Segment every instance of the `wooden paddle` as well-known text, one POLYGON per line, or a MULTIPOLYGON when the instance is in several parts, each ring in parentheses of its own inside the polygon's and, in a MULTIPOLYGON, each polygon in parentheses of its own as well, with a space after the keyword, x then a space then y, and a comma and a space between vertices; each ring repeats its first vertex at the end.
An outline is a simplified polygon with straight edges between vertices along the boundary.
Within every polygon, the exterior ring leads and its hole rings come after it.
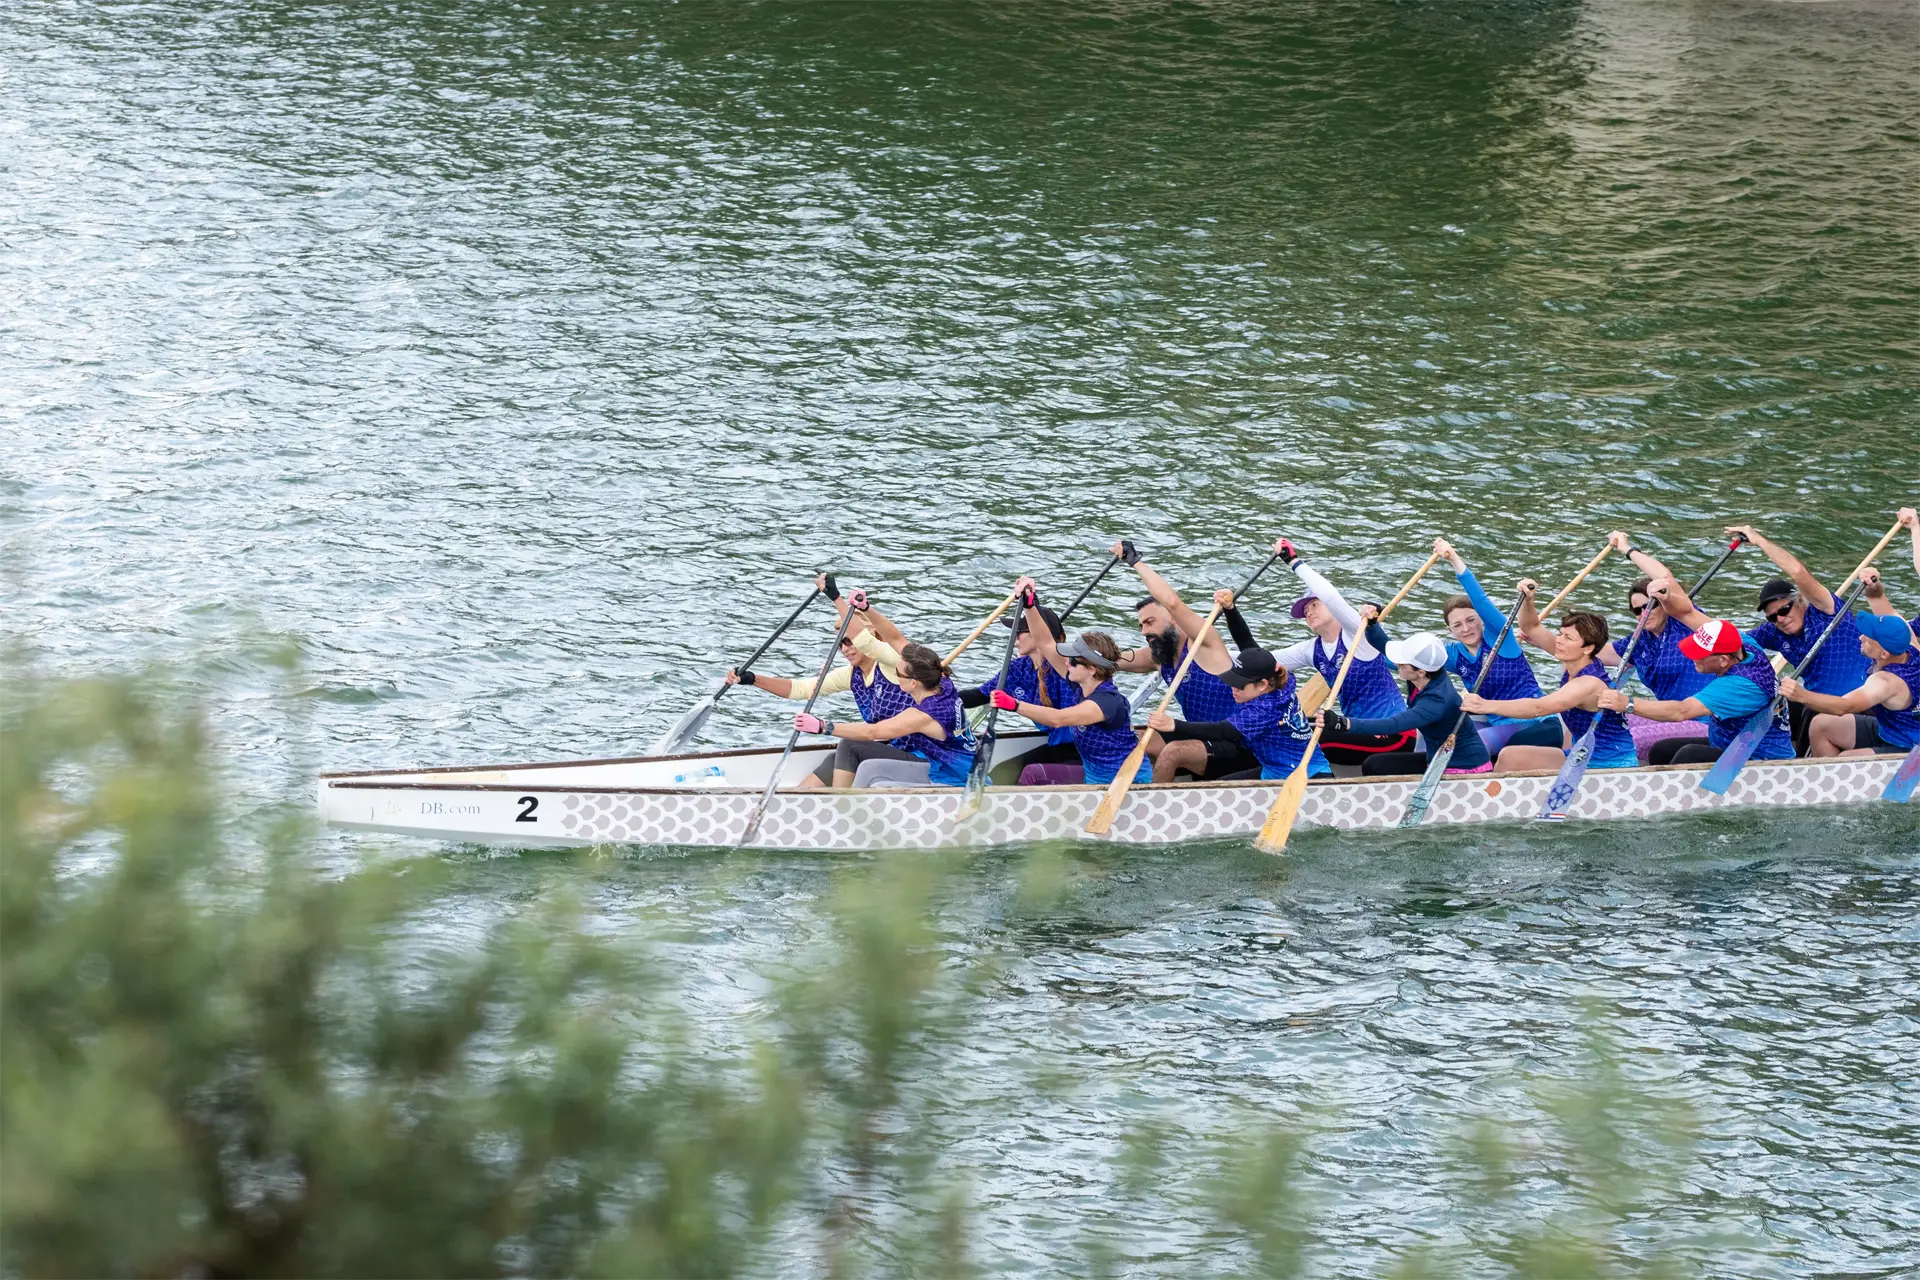
POLYGON ((1562 601, 1596 568, 1610 555, 1614 548, 1610 542, 1543 608, 1539 612, 1539 616, 1543 621, 1550 616, 1562 601))
POLYGON ((953 663, 993 624, 1015 603, 1017 593, 1011 593, 996 606, 943 660, 943 666, 950 669, 953 663))
MULTIPOLYGON (((1119 770, 1092 816, 1082 829, 1086 834, 1100 836, 1107 835, 1129 791, 1154 734, 1152 729, 1143 727, 1136 745, 1119 770)), ((1202 646, 1196 641, 1192 641, 1156 709, 1156 714, 1166 710, 1202 646)), ((1203 621, 1201 634, 1215 623, 1223 607, 1217 603, 1203 621)))
MULTIPOLYGON (((1304 795, 1311 760, 1322 735, 1322 725, 1316 725, 1299 762, 1283 783, 1255 842, 1256 846, 1265 852, 1278 853, 1284 849, 1304 795)), ((1440 552, 1436 549, 1382 609, 1377 620, 1383 622, 1392 611, 1412 590, 1438 560, 1440 552)), ((1329 703, 1336 699, 1359 647, 1357 641, 1350 646, 1322 705, 1329 703)))

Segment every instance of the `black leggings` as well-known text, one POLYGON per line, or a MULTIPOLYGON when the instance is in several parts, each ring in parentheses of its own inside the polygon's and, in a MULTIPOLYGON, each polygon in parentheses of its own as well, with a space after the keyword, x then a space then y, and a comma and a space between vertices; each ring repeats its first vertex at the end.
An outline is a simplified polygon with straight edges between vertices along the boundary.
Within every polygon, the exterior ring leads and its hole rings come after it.
POLYGON ((1680 740, 1677 748, 1666 763, 1678 765, 1710 763, 1718 760, 1724 749, 1712 746, 1705 739, 1680 740))
POLYGON ((1677 763, 1675 758, 1682 749, 1690 746, 1708 744, 1708 739, 1704 736, 1696 737, 1678 737, 1661 739, 1654 742, 1648 752, 1648 765, 1661 766, 1677 763))
POLYGON ((833 785, 833 773, 839 769, 856 774, 861 763, 873 759, 919 761, 920 757, 885 742, 843 740, 838 741, 834 754, 814 770, 814 776, 827 786, 833 785))
POLYGON ((1424 774, 1429 761, 1428 753, 1422 751, 1396 751, 1369 756, 1361 766, 1362 777, 1381 777, 1419 775, 1424 774))

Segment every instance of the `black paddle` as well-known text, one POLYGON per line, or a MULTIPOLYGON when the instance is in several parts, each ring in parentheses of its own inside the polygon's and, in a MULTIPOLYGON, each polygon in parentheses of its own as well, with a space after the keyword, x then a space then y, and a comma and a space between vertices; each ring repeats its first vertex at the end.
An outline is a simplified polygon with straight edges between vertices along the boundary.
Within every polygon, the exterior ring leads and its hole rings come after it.
MULTIPOLYGON (((800 714, 809 714, 831 669, 855 613, 867 603, 864 591, 855 590, 852 594, 847 612, 840 625, 833 642, 821 664, 812 688, 800 714)), ((796 724, 762 795, 748 819, 738 844, 743 846, 754 836, 781 778, 785 765, 796 745, 801 731, 796 724)))
MULTIPOLYGON (((956 821, 967 819, 979 809, 988 782, 992 754, 996 739, 996 725, 999 708, 990 702, 969 775, 963 799, 956 813, 956 821)), ((1005 690, 1019 632, 1019 625, 1017 621, 1010 627, 995 692, 1005 690)), ((1035 597, 1030 588, 1020 605, 1024 609, 1035 604, 1035 597)), ((1036 675, 1045 679, 1036 662, 1036 675)))
MULTIPOLYGON (((723 679, 709 696, 691 708, 655 742, 647 754, 657 756, 675 754, 698 734, 714 712, 720 699, 731 686, 723 679)), ((818 597, 827 593, 817 586, 751 656, 732 670, 739 672, 750 671, 752 667, 818 597)))

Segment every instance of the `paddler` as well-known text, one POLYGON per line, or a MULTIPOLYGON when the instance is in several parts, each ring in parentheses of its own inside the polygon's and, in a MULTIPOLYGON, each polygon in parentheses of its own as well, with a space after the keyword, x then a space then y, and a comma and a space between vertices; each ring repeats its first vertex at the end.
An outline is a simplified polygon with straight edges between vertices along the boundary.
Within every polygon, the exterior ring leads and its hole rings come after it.
MULTIPOLYGON (((1048 709, 1062 710, 1075 706, 1084 697, 1080 686, 1072 677, 1065 657, 1054 660, 1059 646, 1066 638, 1065 628, 1056 614, 1038 601, 1037 588, 1030 577, 1023 577, 1016 583, 1015 592, 1032 592, 1033 605, 1002 616, 1001 622, 1015 627, 1015 657, 1007 669, 1005 690, 1017 701, 1048 709)), ((1079 766, 1080 758, 1075 747, 1076 721, 1050 725, 1046 745, 1021 756, 1024 766, 1059 765, 1067 770, 1079 766)), ((962 689, 959 696, 965 708, 985 706, 1001 682, 997 673, 975 688, 962 689)))
POLYGON ((835 760, 837 778, 844 760, 853 762, 852 787, 965 786, 977 747, 968 730, 956 687, 944 670, 940 654, 925 645, 909 643, 900 651, 899 686, 912 702, 907 709, 870 723, 828 721, 806 711, 795 714, 796 731, 841 739, 835 760))
MULTIPOLYGON (((1211 723, 1226 720, 1238 705, 1223 677, 1234 665, 1223 638, 1172 589, 1129 542, 1117 542, 1110 552, 1134 569, 1150 594, 1136 605, 1136 613, 1146 644, 1120 653, 1118 670, 1132 672, 1157 672, 1170 684, 1190 644, 1198 644, 1198 653, 1174 695, 1188 721, 1211 723)), ((1172 769, 1184 769, 1201 780, 1217 780, 1259 767, 1259 761, 1244 745, 1229 738, 1187 741, 1184 745, 1158 738, 1150 745, 1149 754, 1157 763, 1162 753, 1173 751, 1172 769)))
POLYGON ((1572 744, 1584 735, 1598 713, 1600 719, 1588 765, 1589 769, 1632 768, 1638 764, 1634 741, 1622 715, 1602 709, 1602 698, 1610 688, 1606 670, 1598 656, 1608 643, 1608 626, 1603 616, 1578 609, 1566 612, 1557 631, 1542 624, 1534 604, 1537 584, 1525 578, 1516 587, 1522 601, 1515 628, 1525 641, 1550 652, 1563 668, 1560 684, 1553 692, 1537 698, 1498 700, 1466 694, 1461 703, 1472 714, 1501 714, 1523 718, 1557 713, 1565 727, 1567 747, 1509 745, 1496 755, 1496 769, 1501 772, 1559 770, 1572 744))
MULTIPOLYGON (((1447 599, 1442 612, 1451 641, 1446 644, 1448 669, 1459 678, 1462 691, 1473 689, 1485 662, 1493 662, 1477 692, 1490 700, 1513 700, 1543 697, 1537 676, 1523 652, 1519 637, 1508 630, 1506 614, 1489 598, 1456 549, 1445 538, 1435 538, 1434 550, 1449 562, 1464 592, 1447 599), (1507 633, 1497 653, 1489 655, 1488 635, 1507 633)), ((1558 748, 1563 738, 1563 729, 1557 715, 1525 719, 1502 715, 1476 718, 1477 735, 1491 758, 1510 743, 1558 748)))
MULTIPOLYGON (((901 651, 880 639, 873 617, 878 611, 865 602, 864 593, 855 593, 860 607, 841 595, 832 574, 822 574, 815 582, 836 608, 836 630, 850 607, 856 612, 840 642, 840 655, 848 664, 831 670, 820 687, 820 696, 851 691, 861 718, 870 724, 897 715, 914 704, 900 683, 901 651)), ((789 700, 805 702, 814 692, 815 677, 781 677, 736 670, 727 672, 726 682, 753 687, 789 700)), ((859 763, 848 744, 795 784, 800 788, 851 786, 859 763)))
MULTIPOLYGON (((1390 717, 1406 710, 1406 701, 1396 682, 1394 671, 1375 642, 1367 639, 1367 628, 1380 611, 1371 604, 1357 611, 1329 581, 1301 559, 1291 542, 1283 538, 1274 543, 1274 552, 1300 578, 1305 591, 1291 604, 1290 613, 1295 620, 1304 621, 1315 636, 1276 651, 1276 660, 1295 675, 1314 670, 1331 686, 1351 647, 1355 657, 1340 692, 1340 710, 1349 718, 1372 719, 1390 717)), ((1369 756, 1411 749, 1417 738, 1414 729, 1372 735, 1348 728, 1323 732, 1320 746, 1329 762, 1345 765, 1362 765, 1369 756)))
MULTIPOLYGON (((1804 686, 1813 692, 1838 697, 1851 693, 1864 682, 1869 665, 1858 648, 1858 635, 1851 612, 1841 608, 1835 596, 1822 585, 1797 557, 1759 534, 1751 525, 1727 526, 1728 534, 1740 533, 1768 556, 1784 575, 1769 580, 1760 590, 1757 607, 1765 621, 1747 631, 1749 638, 1762 649, 1777 651, 1794 667, 1831 626, 1839 630, 1820 650, 1812 668, 1805 673, 1804 686)), ((1789 714, 1796 751, 1804 756, 1808 748, 1808 727, 1814 713, 1803 703, 1792 703, 1789 714)))
MULTIPOLYGON (((1087 784, 1104 785, 1112 781, 1136 745, 1129 701, 1111 680, 1120 662, 1120 649, 1108 634, 1087 630, 1071 641, 1056 641, 1049 633, 1036 630, 1039 639, 1037 653, 1050 668, 1056 661, 1074 685, 1075 700, 1064 707, 1042 705, 1008 691, 996 690, 989 696, 994 705, 1051 729, 1066 729, 1074 734, 1078 762, 1027 762, 1019 775, 1020 786, 1087 784)), ((1143 758, 1133 781, 1144 784, 1152 779, 1152 766, 1143 758)))
MULTIPOLYGON (((1602 708, 1667 723, 1706 719, 1709 736, 1707 744, 1691 743, 1679 749, 1671 763, 1678 765, 1713 762, 1735 740, 1753 714, 1772 704, 1777 686, 1775 673, 1766 654, 1730 621, 1711 618, 1697 609, 1677 582, 1663 578, 1650 584, 1649 593, 1674 621, 1689 629, 1678 647, 1710 680, 1693 695, 1680 700, 1640 699, 1623 690, 1610 690, 1601 696, 1602 708)), ((1791 759, 1795 755, 1786 712, 1779 711, 1750 758, 1757 760, 1791 759)))
MULTIPOLYGON (((1485 773, 1493 770, 1492 757, 1472 716, 1462 716, 1462 696, 1449 674, 1453 647, 1431 632, 1420 632, 1399 640, 1388 640, 1381 648, 1412 692, 1407 709, 1393 716, 1354 722, 1337 713, 1323 710, 1316 718, 1326 730, 1349 729, 1362 733, 1387 734, 1410 728, 1419 732, 1424 751, 1382 753, 1369 757, 1362 766, 1362 776, 1398 776, 1422 774, 1432 756, 1458 728, 1447 776, 1485 773)), ((1556 719, 1553 732, 1561 733, 1556 719)))
MULTIPOLYGON (((1713 678, 1697 669, 1692 660, 1678 646, 1690 631, 1672 620, 1664 608, 1654 607, 1632 655, 1636 675, 1657 700, 1678 701, 1694 695, 1713 678)), ((1650 601, 1649 587, 1657 579, 1678 580, 1661 561, 1635 546, 1628 532, 1615 530, 1607 538, 1615 550, 1628 556, 1644 575, 1629 586, 1627 600, 1636 623, 1650 601)), ((1668 765, 1678 751, 1690 743, 1708 743, 1708 727, 1705 721, 1669 726, 1655 726, 1639 717, 1637 723, 1648 727, 1647 764, 1668 765)), ((1601 661, 1610 668, 1619 666, 1622 660, 1618 644, 1610 643, 1601 655, 1601 661)), ((1631 731, 1637 721, 1629 721, 1631 731)))
POLYGON ((1920 740, 1920 650, 1908 620, 1892 612, 1855 614, 1862 654, 1870 661, 1870 672, 1861 687, 1842 697, 1818 694, 1790 677, 1781 678, 1779 688, 1783 696, 1815 713, 1809 725, 1810 756, 1905 754, 1920 740))
MULTIPOLYGON (((1257 762, 1246 770, 1216 780, 1284 779, 1298 766, 1313 732, 1298 704, 1297 681, 1270 651, 1257 647, 1241 650, 1222 679, 1236 704, 1229 714, 1217 721, 1180 721, 1157 709, 1146 722, 1173 748, 1185 743, 1226 744, 1251 756, 1257 762)), ((1163 751, 1154 766, 1154 781, 1172 781, 1174 771, 1168 765, 1169 752, 1163 751)), ((1308 777, 1330 775, 1332 770, 1317 748, 1308 767, 1308 777)))

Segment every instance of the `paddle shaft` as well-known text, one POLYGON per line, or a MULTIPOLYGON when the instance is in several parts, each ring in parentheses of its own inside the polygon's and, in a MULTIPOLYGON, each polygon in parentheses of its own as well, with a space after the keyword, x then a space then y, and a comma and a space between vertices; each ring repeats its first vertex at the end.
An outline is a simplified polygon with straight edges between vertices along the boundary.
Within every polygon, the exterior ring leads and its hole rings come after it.
MULTIPOLYGON (((1501 647, 1511 632, 1524 595, 1517 595, 1501 631, 1487 653, 1486 657, 1469 693, 1477 696, 1488 675, 1501 647)), ((1449 759, 1455 747, 1458 731, 1469 714, 1463 709, 1443 745, 1442 752, 1449 759)))
MULTIPOLYGON (((1724 794, 1767 732, 1784 699, 1777 689, 1768 704, 1757 711, 1702 778, 1701 787, 1717 794, 1724 794)), ((1795 665, 1788 677, 1797 681, 1814 661, 1838 627, 1830 624, 1815 641, 1801 661, 1795 665)), ((1865 586, 1856 582, 1837 603, 1835 618, 1842 609, 1850 610, 1865 586)))
MULTIPOLYGON (((990 701, 967 786, 968 803, 977 807, 980 792, 984 789, 991 766, 992 749, 995 742, 996 723, 1000 708, 990 701)), ((1003 652, 1003 658, 995 688, 998 693, 1006 688, 1019 630, 1016 625, 1010 628, 1003 652)), ((1035 674, 1038 681, 1044 682, 1045 674, 1035 663, 1035 674)))
MULTIPOLYGON (((751 670, 753 666, 817 598, 825 593, 817 586, 812 593, 787 617, 751 656, 734 668, 737 672, 751 670)), ((725 689, 733 686, 725 686, 714 695, 716 703, 725 689)))
MULTIPOLYGON (((1324 725, 1323 721, 1315 725, 1300 759, 1283 784, 1256 839, 1256 847, 1271 854, 1284 849, 1304 794, 1308 769, 1322 736, 1324 725)), ((1405 598, 1438 560, 1440 552, 1436 549, 1382 609, 1376 620, 1382 623, 1405 598)), ((1349 649, 1322 704, 1323 708, 1335 701, 1356 655, 1359 645, 1358 639, 1349 649)))
POLYGON ((1897 519, 1894 524, 1869 553, 1842 582, 1836 592, 1843 592, 1868 568, 1872 565, 1904 526, 1897 519))
MULTIPOLYGON (((1083 829, 1090 834, 1103 835, 1108 832, 1144 758, 1155 732, 1150 728, 1144 728, 1135 746, 1112 781, 1095 812, 1083 829)), ((1194 643, 1188 645, 1186 653, 1155 710, 1156 715, 1166 710, 1198 654, 1201 645, 1194 643)), ((1217 604, 1204 620, 1201 630, 1213 626, 1223 607, 1217 604)))
MULTIPOLYGON (((1643 609, 1635 629, 1621 655, 1621 666, 1611 687, 1617 689, 1623 686, 1633 669, 1633 651, 1642 635, 1654 609, 1660 607, 1658 602, 1650 600, 1643 609)), ((1732 541, 1703 575, 1687 591, 1690 600, 1697 596, 1707 586, 1734 554, 1747 540, 1744 534, 1736 534, 1732 541)), ((1594 726, 1590 726, 1588 737, 1592 734, 1594 726)))
POLYGON ((1559 604, 1595 569, 1612 553, 1614 547, 1609 543, 1551 600, 1545 608, 1539 611, 1539 616, 1543 619, 1552 614, 1559 604))
MULTIPOLYGON (((797 743, 801 730, 796 726, 792 732, 764 792, 750 815, 738 844, 743 845, 752 838, 779 783, 785 766, 797 743)), ((821 664, 801 714, 809 714, 819 695, 856 611, 850 607, 840 624, 833 642, 821 664)))
POLYGON ((1017 595, 1012 592, 992 610, 943 660, 943 666, 950 668, 953 663, 994 623, 1014 604, 1017 595))
MULTIPOLYGON (((1432 752, 1420 782, 1410 797, 1397 826, 1404 828, 1419 825, 1423 820, 1432 798, 1449 764, 1456 747, 1459 729, 1466 723, 1469 714, 1463 707, 1447 736, 1439 748, 1432 752)), ((1477 695, 1512 628, 1524 595, 1519 593, 1508 613, 1502 629, 1487 652, 1469 693, 1477 695)))
POLYGON ((1062 624, 1073 614, 1114 566, 1120 562, 1119 557, 1110 557, 1090 582, 1058 616, 1062 624))

